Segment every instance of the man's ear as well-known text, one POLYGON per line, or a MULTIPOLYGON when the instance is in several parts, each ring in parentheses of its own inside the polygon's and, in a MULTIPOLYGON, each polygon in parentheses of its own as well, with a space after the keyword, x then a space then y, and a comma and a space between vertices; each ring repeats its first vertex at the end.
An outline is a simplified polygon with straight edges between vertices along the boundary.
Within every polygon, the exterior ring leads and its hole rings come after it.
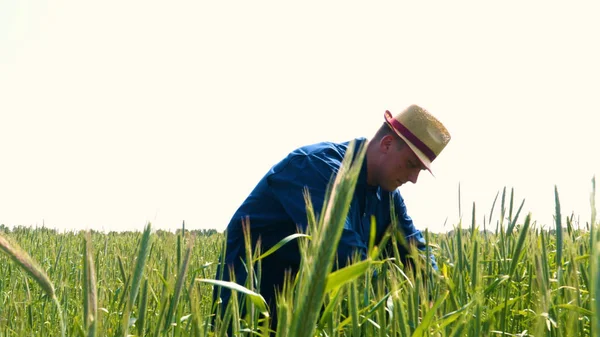
POLYGON ((395 140, 394 136, 390 135, 386 135, 382 137, 379 143, 380 147, 380 151, 383 153, 388 153, 392 148, 394 144, 394 140, 395 140))

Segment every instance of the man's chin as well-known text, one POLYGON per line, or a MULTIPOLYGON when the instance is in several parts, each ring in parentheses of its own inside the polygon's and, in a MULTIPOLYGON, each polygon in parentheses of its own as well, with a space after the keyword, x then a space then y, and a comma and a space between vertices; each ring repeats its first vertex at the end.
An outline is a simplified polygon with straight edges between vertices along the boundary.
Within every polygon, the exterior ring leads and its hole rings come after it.
POLYGON ((393 186, 381 186, 382 189, 387 192, 392 192, 396 190, 396 189, 400 187, 400 185, 395 185, 393 186))

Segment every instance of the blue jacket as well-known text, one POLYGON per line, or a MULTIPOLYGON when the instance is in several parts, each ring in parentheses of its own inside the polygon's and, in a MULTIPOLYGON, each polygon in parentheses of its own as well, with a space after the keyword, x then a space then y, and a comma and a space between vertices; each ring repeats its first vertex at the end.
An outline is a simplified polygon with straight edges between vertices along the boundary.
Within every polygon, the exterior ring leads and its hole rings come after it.
MULTIPOLYGON (((233 267, 236 282, 244 285, 246 274, 242 261, 246 259, 242 226, 242 220, 249 220, 253 246, 260 237, 262 252, 266 251, 285 237, 297 232, 297 225, 305 231, 307 224, 305 203, 303 193, 304 187, 308 189, 315 211, 320 212, 328 185, 338 171, 350 142, 341 143, 323 142, 298 148, 269 170, 234 214, 227 228, 227 238, 225 264, 233 267)), ((372 187, 367 184, 367 167, 364 159, 338 249, 338 262, 340 266, 357 250, 364 259, 367 253, 370 231, 371 215, 375 215, 377 230, 376 242, 380 241, 391 222, 390 213, 390 203, 393 202, 398 219, 398 224, 403 233, 422 249, 425 241, 420 231, 415 228, 399 190, 387 192, 378 187, 372 187)), ((274 287, 282 284, 285 270, 297 271, 300 263, 300 258, 297 241, 293 240, 262 261, 261 293, 267 301, 274 301, 274 287)), ((228 301, 229 295, 226 290, 221 296, 224 301, 228 301)), ((357 138, 356 148, 367 139, 357 138)), ((228 270, 225 270, 224 280, 231 280, 228 270)), ((433 267, 438 269, 433 256, 430 256, 433 267)))

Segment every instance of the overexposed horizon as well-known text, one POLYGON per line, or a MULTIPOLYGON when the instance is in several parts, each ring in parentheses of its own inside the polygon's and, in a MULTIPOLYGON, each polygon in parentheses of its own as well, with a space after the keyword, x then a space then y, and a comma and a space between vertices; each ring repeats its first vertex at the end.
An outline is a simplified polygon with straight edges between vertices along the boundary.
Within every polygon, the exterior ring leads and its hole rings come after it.
MULTIPOLYGON (((276 2, 192 2, 161 3, 108 1, 100 2, 1 2, 0 12, 0 223, 9 226, 42 226, 64 230, 142 230, 148 221, 157 229, 177 230, 184 220, 188 229, 224 229, 233 213, 267 170, 296 147, 322 141, 344 141, 359 137, 371 137, 382 122, 385 109, 397 113, 410 104, 420 104, 438 117, 450 131, 453 139, 433 165, 434 177, 423 171, 417 184, 399 188, 418 229, 440 232, 452 229, 462 217, 463 227, 470 225, 472 204, 476 203, 477 222, 482 227, 498 191, 515 189, 515 210, 525 198, 521 219, 530 211, 540 226, 553 226, 555 184, 558 188, 563 216, 574 214, 582 225, 590 221, 591 177, 600 178, 599 128, 600 57, 598 3, 591 1, 560 3, 511 1, 491 4, 472 1, 448 4, 390 2, 360 3, 310 1, 297 4, 276 2), (458 185, 461 190, 461 216, 458 205, 458 185)), ((499 219, 498 199, 491 227, 499 219)))

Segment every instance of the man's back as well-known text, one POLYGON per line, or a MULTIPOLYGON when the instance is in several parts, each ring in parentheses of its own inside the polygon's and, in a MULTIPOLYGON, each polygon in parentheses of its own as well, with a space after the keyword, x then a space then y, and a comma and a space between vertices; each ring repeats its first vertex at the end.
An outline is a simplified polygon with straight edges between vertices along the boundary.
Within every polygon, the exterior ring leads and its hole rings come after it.
MULTIPOLYGON (((240 284, 244 284, 247 275, 243 228, 244 222, 249 225, 253 249, 260 238, 261 250, 264 252, 284 238, 306 228, 306 207, 304 199, 304 189, 308 190, 316 212, 320 211, 330 179, 337 173, 350 142, 343 143, 323 142, 301 147, 291 152, 265 174, 235 213, 227 227, 227 242, 223 280, 234 280, 240 284), (233 268, 234 274, 230 274, 229 267, 233 268)), ((260 292, 274 310, 276 288, 282 285, 286 271, 297 272, 300 262, 300 255, 297 241, 293 240, 280 248, 273 254, 262 260, 263 269, 260 292)), ((230 291, 222 288, 220 295, 215 292, 214 297, 220 296, 224 304, 228 303, 230 291)), ((367 141, 363 138, 358 138, 360 142, 367 141)))
MULTIPOLYGON (((253 243, 260 237, 263 251, 274 245, 286 236, 296 233, 299 228, 306 229, 306 216, 303 195, 304 188, 307 187, 317 212, 323 203, 324 193, 331 178, 337 173, 350 142, 337 143, 327 142, 321 142, 296 149, 269 170, 234 214, 227 228, 228 241, 227 262, 234 263, 236 259, 244 258, 243 236, 242 223, 248 219, 253 243)), ((299 256, 289 255, 290 262, 299 262, 299 256)), ((295 249, 286 249, 290 253, 295 249)))

